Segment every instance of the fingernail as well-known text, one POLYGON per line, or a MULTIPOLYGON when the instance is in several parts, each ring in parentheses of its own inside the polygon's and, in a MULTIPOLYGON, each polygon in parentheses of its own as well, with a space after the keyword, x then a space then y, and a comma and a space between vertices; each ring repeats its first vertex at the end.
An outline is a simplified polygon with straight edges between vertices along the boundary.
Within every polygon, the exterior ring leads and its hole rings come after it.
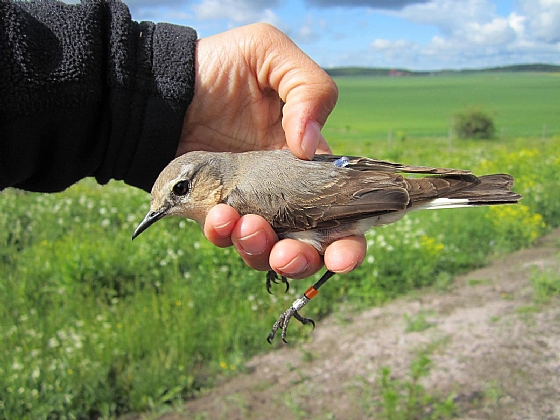
POLYGON ((249 255, 258 255, 265 251, 268 245, 268 241, 266 235, 263 230, 259 230, 252 234, 239 239, 238 242, 239 246, 243 252, 249 255))
POLYGON ((277 268, 279 272, 288 276, 292 275, 297 275, 305 271, 309 264, 306 258, 301 254, 299 254, 285 266, 277 268))
POLYGON ((221 225, 215 226, 213 227, 215 232, 222 238, 228 238, 231 234, 232 230, 231 225, 235 222, 232 220, 221 225))
POLYGON ((305 154, 309 160, 313 159, 319 140, 320 133, 321 127, 316 121, 310 120, 305 127, 305 131, 303 137, 301 146, 305 154))
POLYGON ((346 267, 340 270, 338 270, 335 272, 342 274, 347 273, 355 269, 358 265, 358 261, 355 261, 346 267))

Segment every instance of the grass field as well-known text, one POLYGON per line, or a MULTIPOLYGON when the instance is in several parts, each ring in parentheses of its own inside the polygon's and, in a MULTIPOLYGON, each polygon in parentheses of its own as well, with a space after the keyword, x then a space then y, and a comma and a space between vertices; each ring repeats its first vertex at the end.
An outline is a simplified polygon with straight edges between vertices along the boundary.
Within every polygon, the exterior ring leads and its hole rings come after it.
MULTIPOLYGON (((274 320, 313 280, 294 282, 288 295, 278 286, 270 296, 264 288, 264 275, 246 268, 234 251, 213 248, 203 237, 194 223, 171 218, 144 233, 137 241, 130 242, 131 234, 148 209, 149 195, 118 182, 102 187, 87 179, 61 194, 41 195, 10 190, 0 193, 0 419, 111 418, 130 411, 156 410, 195 394, 201 388, 211 386, 216 375, 230 375, 243 370, 243 362, 255 353, 271 349, 265 339, 274 320)), ((558 90, 560 78, 549 75, 483 75, 462 77, 340 80, 340 103, 324 132, 337 152, 367 155, 410 163, 462 167, 482 173, 507 172, 516 176, 516 190, 527 197, 517 206, 417 213, 394 225, 377 229, 368 235, 369 250, 364 264, 356 271, 332 281, 304 312, 317 320, 343 302, 358 307, 376 305, 419 286, 447 283, 454 274, 482 264, 493 256, 529 245, 560 220, 558 169, 560 162, 560 137, 550 135, 560 131, 558 98, 551 93, 558 90), (505 138, 487 141, 464 141, 447 139, 448 120, 455 109, 479 96, 487 99, 476 102, 497 110, 496 121, 508 127, 505 138), (385 133, 389 127, 404 134, 389 144, 385 133), (504 87, 504 94, 490 90, 494 84, 504 87), (548 136, 541 138, 542 124, 547 124, 548 136), (511 101, 522 98, 520 105, 511 101)), ((307 338, 309 330, 294 323, 290 330, 290 345, 307 338)))
POLYGON ((391 129, 395 139, 406 137, 447 137, 455 113, 470 105, 480 106, 493 115, 498 135, 510 137, 527 136, 542 136, 544 126, 545 135, 560 134, 560 74, 483 73, 473 75, 426 77, 404 77, 340 78, 336 80, 340 90, 339 102, 328 122, 325 132, 326 137, 337 144, 351 137, 361 140, 386 140, 391 129))

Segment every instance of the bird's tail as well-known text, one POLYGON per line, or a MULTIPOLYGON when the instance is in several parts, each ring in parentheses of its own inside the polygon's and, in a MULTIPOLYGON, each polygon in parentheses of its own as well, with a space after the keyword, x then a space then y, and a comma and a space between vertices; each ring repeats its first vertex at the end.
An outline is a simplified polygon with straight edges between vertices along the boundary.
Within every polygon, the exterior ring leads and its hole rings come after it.
POLYGON ((480 182, 459 190, 451 192, 447 195, 443 197, 439 197, 429 201, 413 206, 411 210, 452 208, 508 204, 512 204, 516 203, 524 197, 512 191, 513 181, 513 177, 506 174, 494 174, 478 177, 480 182))

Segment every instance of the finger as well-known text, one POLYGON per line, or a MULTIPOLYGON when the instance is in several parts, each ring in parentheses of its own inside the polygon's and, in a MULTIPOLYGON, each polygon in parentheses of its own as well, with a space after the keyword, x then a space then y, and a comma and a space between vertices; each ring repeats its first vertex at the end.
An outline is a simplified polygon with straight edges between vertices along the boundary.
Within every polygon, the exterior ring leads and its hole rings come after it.
POLYGON ((206 217, 204 227, 204 233, 206 237, 210 242, 219 247, 227 247, 232 245, 231 235, 236 224, 239 220, 240 216, 234 208, 225 204, 218 204, 209 211, 206 217))
MULTIPOLYGON (((286 137, 286 141, 290 149, 296 156, 306 159, 312 159, 320 142, 320 131, 336 103, 338 95, 338 89, 332 78, 300 49, 284 34, 272 26, 268 25, 263 27, 268 35, 264 38, 267 42, 266 57, 259 69, 258 77, 261 85, 266 85, 276 91, 284 103, 282 124, 286 137)), ((264 42, 262 36, 258 42, 264 42)))
POLYGON ((317 153, 322 154, 332 154, 332 151, 330 147, 327 143, 323 135, 320 132, 319 142, 317 148, 317 153))
POLYGON ((337 241, 328 246, 325 252, 324 259, 325 264, 328 269, 336 273, 346 273, 353 270, 360 265, 365 257, 366 249, 367 248, 366 241, 364 236, 352 236, 337 241))
POLYGON ((276 243, 273 247, 269 259, 271 268, 278 273, 287 277, 295 279, 307 278, 320 270, 323 265, 322 260, 317 251, 314 247, 306 243, 292 239, 285 239, 276 243))
MULTIPOLYGON (((283 111, 283 116, 282 125, 284 129, 287 143, 291 151, 297 156, 301 158, 312 159, 320 142, 324 148, 325 141, 320 131, 336 102, 337 93, 336 88, 329 88, 329 86, 335 86, 333 81, 331 85, 325 80, 323 86, 319 89, 313 86, 304 86, 302 85, 290 87, 283 111)), ((322 79, 320 74, 304 76, 310 79, 322 79)), ((319 73, 320 70, 313 70, 312 73, 319 73)), ((320 72, 324 72, 321 68, 320 72)), ((289 81, 293 83, 297 81, 289 81)))
POLYGON ((269 255, 273 246, 278 240, 277 235, 266 220, 262 217, 257 215, 246 215, 241 217, 235 226, 232 232, 231 237, 233 244, 242 258, 248 266, 254 269, 262 271, 270 269, 269 260, 269 255))

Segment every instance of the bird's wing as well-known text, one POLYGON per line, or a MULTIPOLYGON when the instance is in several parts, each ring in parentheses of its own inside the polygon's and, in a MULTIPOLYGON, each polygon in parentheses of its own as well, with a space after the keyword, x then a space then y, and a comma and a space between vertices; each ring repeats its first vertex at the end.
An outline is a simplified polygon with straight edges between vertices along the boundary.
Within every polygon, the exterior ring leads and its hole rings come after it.
POLYGON ((384 215, 396 212, 404 212, 414 207, 419 206, 438 198, 462 198, 461 191, 466 189, 471 190, 480 183, 480 179, 471 174, 462 174, 436 175, 419 178, 406 178, 399 174, 384 173, 368 171, 352 175, 349 180, 340 180, 335 187, 329 187, 326 192, 334 192, 333 202, 324 201, 322 206, 315 207, 304 212, 311 211, 316 213, 314 219, 316 228, 331 228, 341 224, 384 215))
POLYGON ((340 161, 342 166, 351 169, 361 171, 378 171, 394 173, 398 172, 403 173, 434 174, 446 174, 461 175, 472 174, 467 170, 447 168, 420 166, 414 166, 363 157, 322 154, 317 154, 313 160, 319 162, 326 162, 335 164, 335 162, 340 161))
MULTIPOLYGON (((231 189, 224 202, 237 209, 240 214, 258 214, 264 217, 278 233, 288 230, 304 230, 318 228, 326 229, 339 225, 341 221, 358 220, 372 216, 406 209, 410 200, 402 175, 388 172, 377 172, 333 171, 329 163, 328 168, 320 169, 314 167, 306 172, 307 177, 280 181, 280 175, 261 178, 257 185, 253 184, 251 189, 247 183, 231 189)), ((275 167, 269 170, 275 172, 275 167)))

